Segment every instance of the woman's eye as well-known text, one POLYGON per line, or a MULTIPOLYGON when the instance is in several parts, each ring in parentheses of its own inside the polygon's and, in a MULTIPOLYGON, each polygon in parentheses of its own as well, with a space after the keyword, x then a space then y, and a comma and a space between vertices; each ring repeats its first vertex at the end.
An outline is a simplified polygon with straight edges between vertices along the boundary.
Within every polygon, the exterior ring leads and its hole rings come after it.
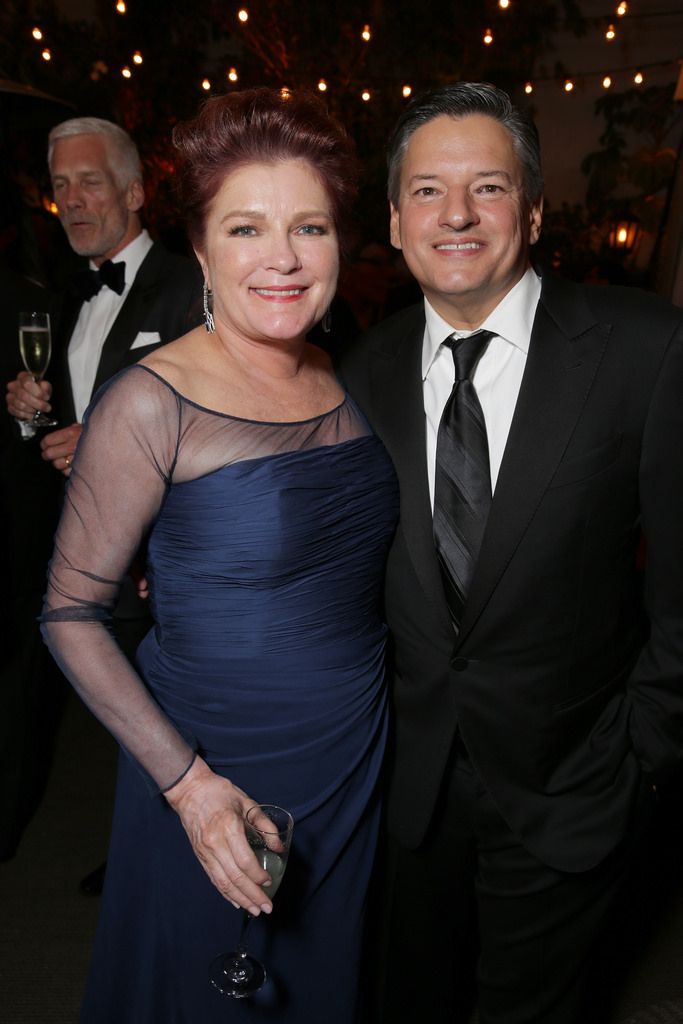
POLYGON ((229 237, 248 237, 255 234, 255 228, 249 225, 239 225, 231 228, 229 231, 229 237))
POLYGON ((304 235, 323 235, 327 233, 326 228, 321 225, 311 224, 301 225, 297 232, 304 235))

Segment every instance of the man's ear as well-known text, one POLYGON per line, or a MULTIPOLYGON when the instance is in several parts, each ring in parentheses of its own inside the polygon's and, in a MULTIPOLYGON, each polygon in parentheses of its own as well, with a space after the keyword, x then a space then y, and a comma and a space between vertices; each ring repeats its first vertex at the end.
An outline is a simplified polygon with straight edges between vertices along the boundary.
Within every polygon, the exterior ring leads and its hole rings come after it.
POLYGON ((529 244, 532 245, 537 242, 541 234, 543 207, 543 196, 538 201, 538 202, 532 205, 529 212, 530 222, 530 227, 529 244))
POLYGON ((143 207, 145 199, 144 187, 142 183, 139 179, 134 179, 128 186, 126 195, 127 209, 131 212, 136 212, 143 207))
POLYGON ((400 215, 398 210, 390 201, 390 239, 392 246, 400 250, 402 247, 400 237, 400 215))

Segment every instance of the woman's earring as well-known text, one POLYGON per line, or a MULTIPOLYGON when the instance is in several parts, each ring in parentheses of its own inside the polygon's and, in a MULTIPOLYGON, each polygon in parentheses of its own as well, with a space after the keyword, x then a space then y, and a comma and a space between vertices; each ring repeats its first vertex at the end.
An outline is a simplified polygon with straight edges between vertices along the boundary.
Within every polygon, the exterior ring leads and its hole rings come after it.
POLYGON ((330 333, 332 324, 332 317, 331 308, 328 308, 322 318, 321 323, 321 328, 324 333, 330 333))
POLYGON ((206 281, 204 281, 203 288, 203 305, 205 328, 208 333, 215 333, 215 323, 212 310, 213 300, 213 296, 211 291, 208 286, 206 281))

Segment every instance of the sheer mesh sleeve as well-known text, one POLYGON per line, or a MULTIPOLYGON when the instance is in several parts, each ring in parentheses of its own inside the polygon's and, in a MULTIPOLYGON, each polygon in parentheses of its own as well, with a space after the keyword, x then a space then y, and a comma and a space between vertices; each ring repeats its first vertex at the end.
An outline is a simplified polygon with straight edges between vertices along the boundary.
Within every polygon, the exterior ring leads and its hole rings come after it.
POLYGON ((42 618, 43 635, 56 661, 89 707, 162 791, 183 775, 194 757, 191 747, 166 717, 111 636, 106 624, 116 603, 119 585, 163 502, 175 464, 183 412, 177 396, 154 376, 134 367, 115 377, 90 409, 73 464, 49 572, 48 587, 42 618))

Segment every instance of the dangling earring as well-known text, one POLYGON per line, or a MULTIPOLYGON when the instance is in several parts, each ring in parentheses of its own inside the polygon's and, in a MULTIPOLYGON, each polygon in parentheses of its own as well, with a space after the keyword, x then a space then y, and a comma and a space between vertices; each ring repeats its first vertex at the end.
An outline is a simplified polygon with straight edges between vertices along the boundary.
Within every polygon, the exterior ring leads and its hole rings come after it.
POLYGON ((208 333, 215 333, 215 323, 212 310, 212 305, 213 295, 205 279, 203 286, 203 305, 205 328, 208 333))
POLYGON ((330 333, 332 324, 332 317, 331 308, 328 308, 322 318, 321 323, 321 328, 324 333, 330 333))

